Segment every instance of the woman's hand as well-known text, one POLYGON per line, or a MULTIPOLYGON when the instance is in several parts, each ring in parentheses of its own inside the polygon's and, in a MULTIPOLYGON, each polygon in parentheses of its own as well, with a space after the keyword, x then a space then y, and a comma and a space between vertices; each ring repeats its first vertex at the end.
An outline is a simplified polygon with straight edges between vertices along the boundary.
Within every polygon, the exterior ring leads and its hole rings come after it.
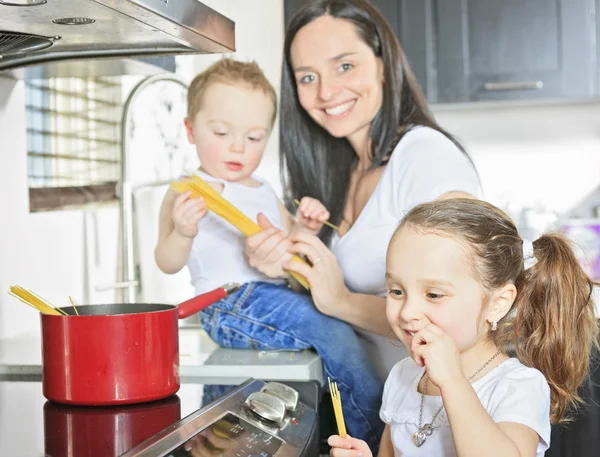
POLYGON ((337 435, 333 435, 328 438, 328 443, 332 448, 330 452, 330 456, 335 457, 372 457, 372 453, 367 444, 367 443, 361 440, 353 438, 347 435, 344 439, 337 435))
POLYGON ((418 365, 422 366, 426 366, 428 376, 432 383, 441 389, 446 385, 460 379, 464 380, 464 376, 460 356, 460 352, 453 339, 444 333, 439 327, 434 324, 429 324, 414 335, 411 346, 413 358, 418 365))
POLYGON ((174 227, 174 231, 182 237, 193 238, 197 236, 198 232, 198 223, 200 219, 206 215, 207 211, 204 199, 201 197, 195 198, 191 198, 192 193, 189 191, 178 196, 175 200, 173 205, 172 216, 174 227))
POLYGON ((263 230, 247 238, 245 252, 249 260, 249 264, 270 278, 288 278, 288 273, 283 269, 283 264, 291 260, 292 256, 288 251, 291 247, 292 243, 284 232, 274 227, 268 219, 261 213, 259 213, 257 219, 258 224, 263 230))
POLYGON ((317 232, 321 229, 323 223, 329 219, 330 215, 329 211, 325 207, 319 200, 309 197, 303 197, 301 200, 296 212, 296 218, 297 222, 312 231, 317 232))
POLYGON ((339 309, 339 304, 344 302, 349 292, 345 285, 343 275, 335 256, 323 242, 316 235, 300 232, 291 235, 290 239, 293 243, 288 251, 293 254, 302 254, 308 258, 312 265, 293 261, 289 261, 283 266, 286 270, 295 272, 304 276, 310 284, 311 294, 316 307, 325 315, 336 316, 339 309))

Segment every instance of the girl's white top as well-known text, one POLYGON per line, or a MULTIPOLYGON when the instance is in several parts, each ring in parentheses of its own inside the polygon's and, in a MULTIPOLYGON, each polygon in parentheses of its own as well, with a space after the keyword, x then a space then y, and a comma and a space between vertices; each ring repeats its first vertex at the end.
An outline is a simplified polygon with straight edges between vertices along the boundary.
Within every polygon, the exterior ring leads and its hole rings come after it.
MULTIPOLYGON (((494 422, 513 422, 525 425, 535 431, 539 436, 536 457, 542 457, 550 445, 550 390, 546 380, 542 373, 535 369, 527 367, 515 358, 511 357, 471 384, 483 406, 494 422)), ((421 447, 417 447, 412 440, 413 435, 418 429, 421 397, 416 388, 425 371, 410 358, 406 358, 396 364, 391 371, 385 385, 380 416, 385 423, 390 424, 390 428, 395 457, 456 457, 456 453, 445 409, 439 414, 434 424, 434 430, 421 447)), ((442 404, 442 398, 438 396, 425 396, 423 419, 423 424, 430 422, 433 416, 442 404)), ((476 424, 470 432, 475 435, 479 432, 476 424)))
MULTIPOLYGON (((244 251, 246 237, 236 228, 221 217, 209 211, 198 223, 199 232, 194 240, 187 264, 196 295, 215 289, 229 282, 235 282, 242 284, 253 281, 259 281, 275 283, 286 283, 282 280, 271 279, 249 265, 247 256, 244 251)), ((258 213, 262 212, 276 227, 281 228, 281 220, 278 204, 278 199, 272 187, 265 181, 261 180, 255 176, 253 178, 261 183, 261 187, 249 187, 241 184, 218 179, 199 170, 195 172, 205 181, 223 184, 222 196, 253 221, 256 222, 258 213)))
MULTIPOLYGON (((382 296, 386 296, 385 269, 386 252, 390 240, 404 215, 416 205, 433 200, 450 191, 461 191, 479 197, 481 193, 478 175, 468 158, 453 142, 440 132, 427 127, 415 127, 404 136, 396 147, 373 193, 350 230, 342 237, 334 236, 331 243, 331 249, 336 256, 348 287, 354 292, 382 296)), ((384 336, 357 329, 362 341, 382 380, 385 380, 392 366, 407 355, 406 349, 392 346, 384 336)))

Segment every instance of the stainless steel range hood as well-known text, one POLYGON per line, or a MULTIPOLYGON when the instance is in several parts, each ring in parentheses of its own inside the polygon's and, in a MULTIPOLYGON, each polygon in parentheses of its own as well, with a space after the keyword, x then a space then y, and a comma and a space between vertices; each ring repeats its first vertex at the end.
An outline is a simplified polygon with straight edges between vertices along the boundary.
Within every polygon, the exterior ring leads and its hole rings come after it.
POLYGON ((71 76, 94 76, 124 74, 151 74, 161 71, 174 62, 174 55, 182 54, 231 52, 235 50, 235 23, 197 0, 0 0, 0 75, 16 78, 37 78, 71 76))

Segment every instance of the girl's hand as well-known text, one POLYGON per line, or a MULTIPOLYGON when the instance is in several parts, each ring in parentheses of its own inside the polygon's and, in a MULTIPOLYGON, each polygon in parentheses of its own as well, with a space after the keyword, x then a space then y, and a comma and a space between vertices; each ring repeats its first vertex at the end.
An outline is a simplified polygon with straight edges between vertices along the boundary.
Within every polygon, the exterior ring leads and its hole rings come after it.
POLYGON ((286 262, 283 268, 303 275, 309 283, 313 300, 317 308, 326 315, 335 316, 339 309, 337 305, 344 302, 349 292, 345 285, 343 275, 335 256, 317 236, 309 233, 298 232, 291 235, 290 238, 293 243, 288 252, 294 254, 304 254, 312 264, 312 267, 304 263, 292 261, 286 262))
POLYGON ((319 231, 325 221, 329 220, 330 214, 329 212, 319 200, 309 197, 303 197, 301 200, 296 212, 296 221, 312 231, 319 231))
POLYGON ((411 346, 413 358, 418 365, 422 366, 426 366, 428 376, 432 383, 436 385, 440 390, 444 386, 457 380, 465 378, 462 368, 460 357, 460 352, 453 339, 444 333, 439 327, 434 324, 429 324, 414 335, 411 346))
POLYGON ((270 278, 286 278, 290 275, 283 269, 283 264, 291 260, 292 256, 288 251, 291 247, 292 243, 284 232, 274 227, 266 217, 260 212, 256 220, 263 230, 247 238, 246 243, 245 252, 249 260, 249 264, 270 278))
POLYGON ((195 198, 191 198, 192 193, 189 191, 180 195, 175 199, 172 212, 172 216, 175 232, 184 237, 193 238, 198 235, 198 221, 205 216, 207 211, 204 199, 201 197, 195 198))
POLYGON ((333 435, 328 438, 328 443, 332 448, 330 452, 330 456, 335 457, 372 457, 372 453, 366 442, 353 438, 348 434, 344 439, 337 435, 333 435))

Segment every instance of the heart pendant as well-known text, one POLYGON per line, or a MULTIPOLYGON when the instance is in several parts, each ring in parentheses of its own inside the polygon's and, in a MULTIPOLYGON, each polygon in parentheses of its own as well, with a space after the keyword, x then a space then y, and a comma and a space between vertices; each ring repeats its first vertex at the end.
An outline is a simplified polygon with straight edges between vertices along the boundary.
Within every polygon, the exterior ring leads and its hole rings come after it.
POLYGON ((427 436, 422 430, 418 430, 413 434, 412 438, 414 443, 417 447, 421 447, 422 445, 425 441, 427 437, 427 436))

